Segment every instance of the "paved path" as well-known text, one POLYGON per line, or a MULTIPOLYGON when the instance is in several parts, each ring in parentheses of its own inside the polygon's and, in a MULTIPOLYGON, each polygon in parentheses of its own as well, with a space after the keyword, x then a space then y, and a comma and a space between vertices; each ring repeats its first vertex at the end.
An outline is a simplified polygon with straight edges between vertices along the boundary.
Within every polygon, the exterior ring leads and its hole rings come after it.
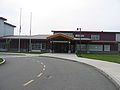
POLYGON ((68 59, 74 61, 76 61, 91 65, 95 67, 101 71, 102 73, 106 73, 104 74, 108 76, 107 77, 113 81, 118 87, 120 90, 120 64, 114 63, 104 61, 89 59, 77 57, 75 54, 57 54, 47 53, 45 54, 41 54, 41 56, 46 56, 59 58, 68 59))
POLYGON ((6 57, 6 62, 5 64, 0 66, 0 90, 117 90, 117 89, 113 83, 95 69, 94 68, 84 64, 73 62, 67 60, 52 58, 44 57, 40 57, 29 55, 33 57, 11 57, 6 57))

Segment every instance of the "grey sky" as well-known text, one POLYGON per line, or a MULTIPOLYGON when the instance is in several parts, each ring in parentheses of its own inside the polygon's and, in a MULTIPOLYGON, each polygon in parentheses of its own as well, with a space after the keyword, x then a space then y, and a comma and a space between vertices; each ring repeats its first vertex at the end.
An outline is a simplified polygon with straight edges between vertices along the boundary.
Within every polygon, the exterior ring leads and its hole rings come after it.
POLYGON ((28 35, 29 33, 29 25, 30 17, 30 13, 31 11, 33 15, 32 30, 32 34, 50 34, 51 32, 51 30, 76 30, 77 27, 81 27, 83 31, 84 30, 93 30, 112 31, 120 31, 120 0, 1 0, 0 3, 0 16, 7 18, 9 23, 11 23, 17 26, 15 30, 15 34, 18 34, 19 26, 19 16, 20 8, 22 8, 22 33, 20 34, 28 35))

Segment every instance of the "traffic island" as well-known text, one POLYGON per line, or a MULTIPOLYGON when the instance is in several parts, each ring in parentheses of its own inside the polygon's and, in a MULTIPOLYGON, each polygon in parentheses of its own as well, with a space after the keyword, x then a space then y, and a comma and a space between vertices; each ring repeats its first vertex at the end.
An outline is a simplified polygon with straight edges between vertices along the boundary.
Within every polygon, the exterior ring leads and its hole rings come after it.
POLYGON ((5 59, 1 58, 0 59, 0 65, 5 63, 5 59))

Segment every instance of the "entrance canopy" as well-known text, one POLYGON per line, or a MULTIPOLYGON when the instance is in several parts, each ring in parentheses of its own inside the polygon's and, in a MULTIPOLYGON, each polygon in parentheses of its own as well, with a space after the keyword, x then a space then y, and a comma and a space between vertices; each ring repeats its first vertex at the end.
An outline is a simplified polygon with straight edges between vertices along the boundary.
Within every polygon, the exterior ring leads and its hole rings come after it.
POLYGON ((62 34, 55 34, 53 35, 52 35, 48 37, 47 36, 47 40, 56 38, 60 38, 60 37, 71 40, 75 40, 74 39, 73 37, 62 34))

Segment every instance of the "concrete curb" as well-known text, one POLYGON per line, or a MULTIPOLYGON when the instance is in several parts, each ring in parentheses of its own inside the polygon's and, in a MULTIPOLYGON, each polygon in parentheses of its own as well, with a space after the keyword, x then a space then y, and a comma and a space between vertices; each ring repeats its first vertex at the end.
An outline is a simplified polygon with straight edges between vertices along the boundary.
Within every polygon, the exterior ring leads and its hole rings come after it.
POLYGON ((48 57, 53 58, 66 60, 79 63, 82 64, 92 67, 102 74, 108 79, 116 86, 118 90, 120 90, 120 86, 114 78, 110 75, 104 71, 92 65, 82 62, 76 61, 71 59, 67 59, 58 57, 48 56, 42 56, 42 55, 39 57, 48 57))
POLYGON ((4 58, 2 62, 0 62, 0 65, 4 64, 6 61, 4 58))

